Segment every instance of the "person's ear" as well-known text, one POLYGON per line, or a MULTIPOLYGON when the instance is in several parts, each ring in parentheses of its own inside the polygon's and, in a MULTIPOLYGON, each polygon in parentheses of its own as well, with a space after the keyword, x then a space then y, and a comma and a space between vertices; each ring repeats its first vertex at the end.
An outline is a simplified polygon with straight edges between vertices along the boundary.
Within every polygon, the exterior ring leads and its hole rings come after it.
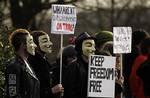
POLYGON ((27 48, 27 45, 22 43, 20 46, 20 48, 25 49, 27 48))

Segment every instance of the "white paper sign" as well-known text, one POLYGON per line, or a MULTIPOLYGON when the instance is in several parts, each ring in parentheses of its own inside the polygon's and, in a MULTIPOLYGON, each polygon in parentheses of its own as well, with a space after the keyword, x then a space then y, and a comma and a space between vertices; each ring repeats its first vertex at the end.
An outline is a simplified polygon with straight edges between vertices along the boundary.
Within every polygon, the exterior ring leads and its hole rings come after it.
POLYGON ((106 56, 96 55, 92 55, 91 57, 90 55, 89 62, 88 79, 88 85, 87 96, 90 97, 109 97, 114 98, 115 88, 115 70, 116 58, 111 56, 106 56))
POLYGON ((131 27, 113 27, 113 53, 131 53, 131 47, 132 35, 132 31, 131 27))
POLYGON ((74 6, 70 5, 52 5, 52 12, 51 27, 51 33, 56 34, 74 34, 75 24, 76 26, 76 19, 77 21, 76 16, 76 10, 74 6))

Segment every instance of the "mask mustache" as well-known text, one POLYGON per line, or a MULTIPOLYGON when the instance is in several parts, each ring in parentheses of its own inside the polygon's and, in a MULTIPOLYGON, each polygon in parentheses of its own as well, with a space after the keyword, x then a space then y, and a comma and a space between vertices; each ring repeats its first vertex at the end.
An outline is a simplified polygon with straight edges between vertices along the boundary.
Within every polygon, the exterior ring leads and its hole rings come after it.
POLYGON ((51 50, 52 46, 53 45, 47 45, 44 47, 49 48, 50 48, 51 50))
POLYGON ((93 50, 89 50, 89 53, 94 54, 96 52, 93 50))

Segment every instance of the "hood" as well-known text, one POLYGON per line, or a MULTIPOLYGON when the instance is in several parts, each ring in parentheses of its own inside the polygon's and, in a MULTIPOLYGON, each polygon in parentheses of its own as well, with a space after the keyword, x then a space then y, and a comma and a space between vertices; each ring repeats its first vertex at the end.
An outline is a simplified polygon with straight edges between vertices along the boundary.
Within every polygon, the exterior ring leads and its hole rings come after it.
POLYGON ((95 38, 90 36, 87 32, 84 32, 82 33, 78 36, 77 37, 75 41, 75 50, 76 50, 78 55, 81 55, 82 53, 82 42, 85 40, 91 39, 95 41, 97 40, 95 38))

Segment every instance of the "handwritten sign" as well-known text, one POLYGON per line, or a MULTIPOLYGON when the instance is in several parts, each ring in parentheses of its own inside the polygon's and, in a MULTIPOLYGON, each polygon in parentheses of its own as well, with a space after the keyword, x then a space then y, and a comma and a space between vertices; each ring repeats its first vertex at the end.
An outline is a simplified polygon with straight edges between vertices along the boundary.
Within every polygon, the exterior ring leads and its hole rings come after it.
POLYGON ((91 55, 93 56, 90 56, 89 60, 88 81, 88 87, 87 96, 90 97, 114 97, 115 87, 115 67, 116 59, 115 57, 107 56, 95 55, 91 55))
POLYGON ((131 38, 132 34, 132 30, 131 27, 114 27, 113 30, 113 53, 131 53, 131 44, 132 36, 131 38))
POLYGON ((74 34, 74 31, 76 23, 76 10, 74 6, 68 5, 52 5, 52 13, 51 28, 51 33, 56 34, 74 34))

